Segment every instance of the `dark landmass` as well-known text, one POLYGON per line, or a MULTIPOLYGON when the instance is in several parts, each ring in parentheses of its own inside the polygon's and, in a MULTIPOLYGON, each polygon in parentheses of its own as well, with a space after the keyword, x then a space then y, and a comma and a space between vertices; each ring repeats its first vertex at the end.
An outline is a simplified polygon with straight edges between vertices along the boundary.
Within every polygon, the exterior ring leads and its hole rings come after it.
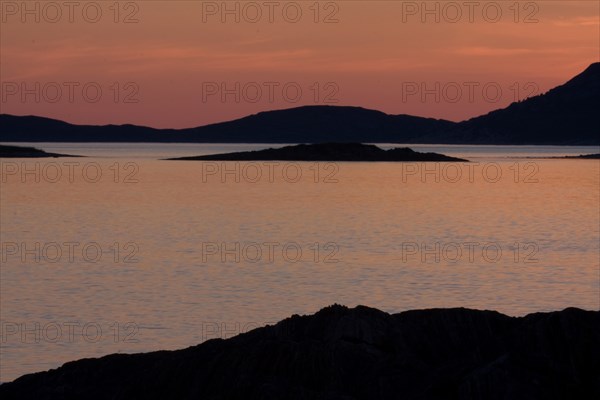
POLYGON ((231 121, 184 129, 159 129, 130 125, 108 125, 104 126, 76 125, 52 119, 34 116, 16 116, 4 114, 0 115, 0 126, 3 132, 1 138, 4 142, 54 142, 131 142, 198 143, 316 143, 339 142, 419 143, 419 138, 427 134, 449 131, 454 122, 404 115, 389 115, 382 112, 358 107, 340 106, 304 106, 296 108, 263 112, 231 121))
POLYGON ((458 124, 452 134, 454 140, 462 143, 485 144, 531 144, 596 145, 600 144, 600 119, 597 115, 600 108, 600 63, 594 63, 581 73, 566 83, 543 94, 513 103, 508 107, 458 124))
POLYGON ((523 157, 521 158, 532 159, 600 159, 600 154, 581 154, 583 155, 571 156, 533 156, 523 157))
POLYGON ((449 162, 468 162, 466 160, 435 153, 424 153, 416 152, 409 148, 396 148, 388 150, 384 150, 376 146, 356 143, 328 143, 324 144, 304 144, 274 149, 272 148, 262 150, 198 156, 175 158, 169 160, 193 160, 244 161, 307 161, 370 162, 424 162, 428 161, 449 162))
POLYGON ((67 363, 58 369, 27 375, 0 386, 2 399, 300 399, 449 399, 526 400, 583 399, 600 398, 600 313, 572 308, 557 312, 531 314, 520 318, 510 317, 496 312, 464 309, 439 309, 410 311, 391 315, 378 310, 362 306, 351 309, 338 305, 325 308, 311 316, 293 316, 274 325, 256 329, 226 340, 215 339, 187 349, 139 354, 115 354, 97 359, 86 359, 67 363))
POLYGON ((406 115, 392 115, 359 107, 337 106, 307 106, 281 110, 263 112, 232 121, 185 129, 159 129, 130 125, 115 125, 97 126, 75 125, 43 117, 0 114, 1 140, 7 142, 126 142, 235 143, 324 143, 341 142, 450 144, 557 145, 600 145, 600 121, 597 117, 597 111, 600 107, 600 63, 595 63, 566 83, 543 94, 513 103, 508 107, 459 123, 443 120, 406 115))
POLYGON ((600 159, 600 154, 585 154, 587 155, 570 156, 566 156, 563 158, 570 159, 600 159))
POLYGON ((189 136, 223 138, 236 142, 289 143, 330 143, 335 142, 358 143, 362 142, 377 143, 420 143, 421 138, 450 131, 455 123, 450 121, 404 115, 389 115, 379 111, 359 107, 339 106, 305 106, 289 109, 263 112, 233 121, 214 124, 188 130, 189 136))
POLYGON ((37 148, 31 147, 0 145, 0 158, 46 158, 69 157, 82 157, 75 155, 70 155, 54 153, 49 153, 37 148))
POLYGON ((5 114, 0 114, 0 127, 2 131, 0 140, 4 142, 83 142, 88 143, 99 142, 118 142, 122 143, 133 142, 180 142, 182 138, 175 134, 176 130, 162 130, 146 127, 131 125, 77 125, 49 118, 36 116, 17 116, 5 114))

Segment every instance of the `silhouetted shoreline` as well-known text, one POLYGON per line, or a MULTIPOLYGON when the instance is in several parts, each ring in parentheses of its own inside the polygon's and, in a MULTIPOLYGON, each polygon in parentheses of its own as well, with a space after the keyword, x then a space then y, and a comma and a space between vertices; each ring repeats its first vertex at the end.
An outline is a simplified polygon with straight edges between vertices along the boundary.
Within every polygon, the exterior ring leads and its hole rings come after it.
POLYGON ((62 154, 56 153, 50 153, 43 150, 32 147, 13 146, 5 145, 0 145, 0 158, 47 158, 70 157, 82 157, 84 156, 62 154))
POLYGON ((96 359, 85 359, 67 363, 58 369, 26 375, 0 386, 1 399, 168 399, 398 399, 551 399, 600 398, 600 313, 573 308, 547 313, 535 313, 522 317, 510 317, 494 311, 480 311, 461 308, 417 310, 393 314, 362 306, 351 309, 335 304, 307 317, 295 315, 272 326, 262 327, 226 340, 214 339, 186 349, 135 354, 115 354, 96 359))
POLYGON ((263 150, 228 153, 187 157, 171 158, 167 160, 204 161, 297 161, 364 162, 424 162, 428 161, 445 162, 469 162, 467 160, 436 153, 424 153, 416 152, 409 148, 396 148, 388 150, 384 150, 374 145, 355 143, 327 143, 325 144, 303 144, 279 148, 275 149, 271 148, 263 150))
POLYGON ((568 159, 600 159, 600 154, 586 154, 584 155, 572 156, 556 157, 552 157, 550 158, 557 159, 561 159, 559 158, 568 159))
POLYGON ((520 157, 518 158, 529 159, 542 159, 540 160, 547 159, 557 160, 564 159, 600 159, 600 154, 595 153, 597 154, 584 154, 572 156, 532 156, 520 157))

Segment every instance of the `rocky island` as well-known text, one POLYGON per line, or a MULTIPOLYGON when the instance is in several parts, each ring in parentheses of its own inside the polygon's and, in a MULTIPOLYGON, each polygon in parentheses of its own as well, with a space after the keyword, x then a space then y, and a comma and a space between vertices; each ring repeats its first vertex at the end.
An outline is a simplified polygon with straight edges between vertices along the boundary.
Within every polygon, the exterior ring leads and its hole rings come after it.
POLYGON ((216 161, 302 161, 343 162, 462 162, 468 162, 466 160, 435 153, 424 153, 416 152, 409 148, 395 148, 388 150, 384 150, 374 145, 355 143, 325 143, 321 144, 302 144, 262 150, 198 156, 174 158, 168 160, 193 160, 216 161))
POLYGON ((0 145, 0 158, 47 158, 70 157, 82 157, 75 155, 70 155, 54 153, 49 153, 37 148, 31 147, 14 146, 6 145, 0 145))
POLYGON ((335 304, 309 316, 292 316, 272 326, 258 328, 226 340, 213 339, 187 349, 136 354, 115 354, 96 359, 84 359, 68 363, 57 369, 23 376, 12 382, 0 385, 1 399, 271 399, 534 399, 585 399, 600 398, 600 312, 569 308, 562 311, 530 314, 524 317, 510 317, 496 312, 465 309, 435 309, 410 311, 393 314, 362 306, 350 309, 335 304))

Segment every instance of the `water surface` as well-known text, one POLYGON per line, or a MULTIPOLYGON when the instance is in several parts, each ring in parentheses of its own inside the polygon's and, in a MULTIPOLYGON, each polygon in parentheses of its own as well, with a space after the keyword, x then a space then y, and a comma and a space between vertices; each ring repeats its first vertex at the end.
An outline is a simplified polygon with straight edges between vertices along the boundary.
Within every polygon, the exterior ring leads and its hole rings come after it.
POLYGON ((2 350, 1 381, 11 380, 22 374, 57 367, 66 361, 116 352, 131 352, 183 348, 213 337, 224 337, 295 314, 311 313, 328 304, 368 305, 390 312, 433 307, 463 307, 493 309, 513 316, 572 307, 599 309, 599 209, 600 161, 592 160, 524 159, 529 156, 578 154, 598 152, 596 148, 518 148, 498 146, 411 146, 472 159, 472 164, 400 163, 207 163, 158 160, 167 157, 262 148, 266 145, 34 144, 44 150, 92 156, 84 159, 1 160, 3 173, 0 196, 2 250, 1 287, 2 350))

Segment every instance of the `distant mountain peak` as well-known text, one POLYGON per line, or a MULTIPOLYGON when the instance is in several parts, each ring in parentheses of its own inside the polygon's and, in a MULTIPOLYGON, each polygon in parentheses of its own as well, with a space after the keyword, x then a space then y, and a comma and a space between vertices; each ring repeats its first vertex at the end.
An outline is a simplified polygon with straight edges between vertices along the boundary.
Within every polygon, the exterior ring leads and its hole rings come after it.
POLYGON ((590 74, 596 74, 600 73, 600 62, 595 62, 591 64, 579 75, 590 74))

